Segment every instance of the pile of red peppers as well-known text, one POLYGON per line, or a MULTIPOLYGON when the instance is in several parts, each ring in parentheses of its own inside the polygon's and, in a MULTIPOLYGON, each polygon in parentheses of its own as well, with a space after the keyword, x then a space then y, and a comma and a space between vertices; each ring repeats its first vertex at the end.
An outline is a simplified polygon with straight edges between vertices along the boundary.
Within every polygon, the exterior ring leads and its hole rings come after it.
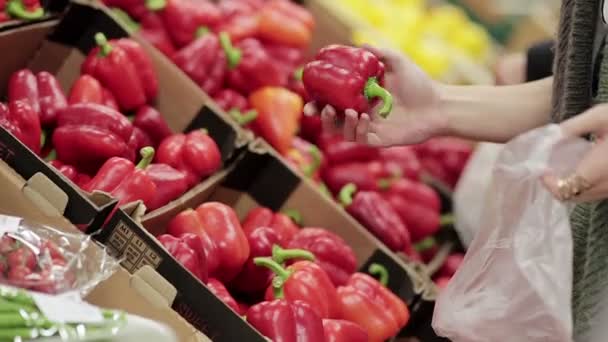
POLYGON ((357 262, 353 250, 343 239, 331 232, 319 227, 298 227, 299 214, 292 210, 276 212, 264 207, 252 208, 241 222, 233 208, 219 202, 206 202, 194 209, 186 209, 174 217, 167 226, 166 233, 156 237, 169 253, 229 307, 243 317, 261 333, 272 340, 309 342, 328 341, 381 342, 397 334, 409 321, 409 312, 406 304, 386 287, 389 275, 386 269, 378 264, 372 264, 369 271, 379 279, 357 272, 357 262))
POLYGON ((66 95, 59 82, 52 74, 44 71, 35 74, 27 69, 16 71, 9 80, 7 103, 0 103, 0 124, 34 152, 44 158, 67 178, 87 192, 103 191, 118 199, 120 205, 140 201, 150 210, 155 210, 178 198, 189 189, 218 170, 222 163, 220 151, 214 140, 202 129, 186 133, 173 133, 160 112, 152 106, 158 94, 158 80, 151 60, 139 43, 129 38, 109 40, 100 32, 95 37, 96 47, 91 50, 82 65, 81 74, 66 95))

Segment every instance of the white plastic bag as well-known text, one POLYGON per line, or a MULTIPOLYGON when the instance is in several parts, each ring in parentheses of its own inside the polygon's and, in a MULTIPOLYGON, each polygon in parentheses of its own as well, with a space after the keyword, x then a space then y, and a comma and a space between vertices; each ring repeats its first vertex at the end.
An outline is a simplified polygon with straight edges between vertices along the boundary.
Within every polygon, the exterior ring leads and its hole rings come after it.
POLYGON ((557 201, 541 184, 540 178, 549 167, 559 175, 568 175, 590 145, 582 139, 564 138, 558 125, 550 125, 527 133, 508 143, 500 154, 494 169, 490 191, 481 216, 481 228, 472 242, 461 267, 438 298, 433 319, 433 327, 438 334, 449 338, 455 342, 485 342, 489 341, 512 342, 572 342, 571 292, 572 282, 572 240, 569 221, 570 206, 557 201))
POLYGON ((480 227, 481 211, 488 195, 488 190, 492 177, 493 168, 503 145, 499 144, 485 143, 481 143, 476 146, 474 154, 470 158, 453 194, 455 223, 454 227, 458 234, 463 244, 467 249, 480 227))

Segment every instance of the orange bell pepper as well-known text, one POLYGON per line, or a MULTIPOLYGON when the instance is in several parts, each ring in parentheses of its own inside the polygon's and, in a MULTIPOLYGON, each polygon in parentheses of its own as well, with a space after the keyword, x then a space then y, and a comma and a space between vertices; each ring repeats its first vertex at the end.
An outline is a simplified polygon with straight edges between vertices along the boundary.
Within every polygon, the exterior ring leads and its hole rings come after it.
POLYGON ((305 48, 310 44, 312 33, 314 26, 314 19, 311 13, 303 7, 288 0, 269 0, 260 13, 258 31, 259 37, 267 41, 295 47, 305 48))
POLYGON ((303 101, 301 97, 285 88, 279 87, 262 87, 249 95, 249 101, 251 106, 258 114, 253 124, 255 132, 257 132, 282 154, 287 153, 291 147, 293 139, 297 133, 299 120, 303 109, 303 101))

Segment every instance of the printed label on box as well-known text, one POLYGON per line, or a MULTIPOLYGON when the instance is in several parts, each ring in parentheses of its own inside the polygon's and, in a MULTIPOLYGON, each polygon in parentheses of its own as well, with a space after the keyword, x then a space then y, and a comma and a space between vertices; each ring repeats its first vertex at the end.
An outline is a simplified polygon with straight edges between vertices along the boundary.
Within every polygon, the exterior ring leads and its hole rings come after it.
POLYGON ((107 240, 106 246, 108 247, 110 254, 121 259, 121 264, 129 273, 134 273, 142 267, 148 265, 155 269, 160 265, 162 258, 139 237, 131 229, 128 225, 120 221, 107 240))

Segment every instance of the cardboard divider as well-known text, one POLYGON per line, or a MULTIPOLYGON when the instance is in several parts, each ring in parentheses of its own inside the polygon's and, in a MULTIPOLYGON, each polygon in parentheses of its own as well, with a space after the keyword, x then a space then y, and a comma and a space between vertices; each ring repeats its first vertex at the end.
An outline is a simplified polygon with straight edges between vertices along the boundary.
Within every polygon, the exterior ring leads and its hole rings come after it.
POLYGON ((181 199, 164 208, 164 210, 147 214, 142 219, 142 225, 154 235, 165 233, 168 222, 177 214, 188 208, 194 208, 207 201, 218 201, 233 207, 241 220, 245 217, 249 210, 257 206, 264 206, 276 211, 295 208, 303 217, 303 226, 325 228, 342 237, 354 250, 361 271, 366 272, 369 265, 375 262, 383 264, 388 269, 390 274, 388 286, 408 304, 413 303, 422 292, 429 280, 415 271, 414 267, 398 258, 370 233, 330 199, 321 194, 312 183, 301 178, 278 158, 264 142, 258 140, 244 154, 232 168, 226 171, 225 176, 219 176, 209 183, 209 187, 190 197, 181 199), (268 150, 264 151, 264 145, 268 150))
MULTIPOLYGON (((130 275, 123 269, 119 268, 112 276, 99 284, 87 295, 86 300, 93 304, 108 308, 117 309, 161 322, 172 328, 181 341, 211 341, 207 337, 195 329, 170 308, 170 303, 166 300, 157 300, 164 297, 155 290, 144 291, 137 284, 143 282, 141 274, 130 275)), ((47 198, 46 194, 54 192, 53 182, 42 173, 37 173, 25 180, 20 174, 3 161, 0 161, 0 186, 3 190, 3 196, 0 200, 0 214, 19 216, 29 221, 49 226, 71 234, 81 233, 70 221, 63 216, 61 210, 50 210, 45 204, 53 201, 53 198, 47 198)), ((163 278, 153 271, 156 275, 157 283, 163 278)), ((91 251, 91 254, 98 255, 102 251, 96 252, 91 251)), ((92 246, 91 248, 96 249, 101 247, 92 246)))

